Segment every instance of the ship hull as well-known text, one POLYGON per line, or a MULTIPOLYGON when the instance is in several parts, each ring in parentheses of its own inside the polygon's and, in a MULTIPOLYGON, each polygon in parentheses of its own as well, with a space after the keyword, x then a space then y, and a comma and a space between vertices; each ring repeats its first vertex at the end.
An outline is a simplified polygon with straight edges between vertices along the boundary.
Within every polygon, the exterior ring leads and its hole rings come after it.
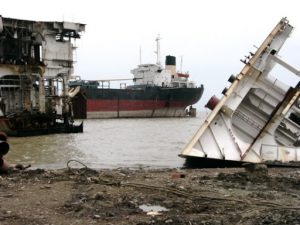
POLYGON ((150 87, 126 89, 108 89, 86 88, 82 87, 78 93, 73 99, 73 106, 74 118, 80 119, 112 118, 140 118, 163 117, 182 117, 187 115, 186 107, 192 105, 199 101, 203 93, 203 86, 197 88, 170 88, 150 87))
POLYGON ((83 133, 83 121, 78 125, 60 122, 56 122, 50 123, 45 120, 46 116, 30 116, 22 116, 11 118, 4 116, 0 116, 0 130, 6 133, 8 136, 21 137, 35 136, 52 134, 67 133, 83 133))

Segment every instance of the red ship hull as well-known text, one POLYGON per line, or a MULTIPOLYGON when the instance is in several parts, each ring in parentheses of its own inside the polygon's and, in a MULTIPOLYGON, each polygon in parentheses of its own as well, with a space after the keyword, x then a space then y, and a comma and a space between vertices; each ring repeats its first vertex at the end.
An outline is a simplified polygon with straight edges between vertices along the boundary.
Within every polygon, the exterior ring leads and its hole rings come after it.
POLYGON ((143 89, 97 89, 81 87, 80 91, 73 100, 73 105, 74 117, 83 119, 86 118, 111 118, 154 117, 180 117, 187 116, 187 107, 192 105, 199 101, 203 92, 203 86, 196 88, 167 88, 147 87, 143 89))

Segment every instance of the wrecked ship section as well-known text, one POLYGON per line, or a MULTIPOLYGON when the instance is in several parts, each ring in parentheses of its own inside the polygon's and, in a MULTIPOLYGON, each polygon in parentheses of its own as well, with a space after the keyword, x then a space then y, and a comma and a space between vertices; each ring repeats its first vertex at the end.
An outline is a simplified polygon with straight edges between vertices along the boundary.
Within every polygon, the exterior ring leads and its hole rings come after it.
POLYGON ((271 75, 270 72, 277 63, 282 66, 290 72, 299 76, 300 72, 296 69, 281 59, 278 54, 285 41, 290 35, 293 29, 286 18, 283 18, 275 27, 262 44, 257 50, 255 54, 251 53, 243 61, 245 65, 241 72, 236 76, 231 76, 228 81, 232 82, 230 87, 222 92, 224 95, 220 100, 213 96, 205 106, 212 110, 204 122, 194 136, 180 155, 187 159, 187 164, 191 163, 195 166, 237 166, 246 162, 257 163, 266 162, 272 164, 279 162, 282 163, 300 160, 300 118, 299 83, 293 87, 288 86, 271 75))
POLYGON ((0 125, 0 129, 13 136, 26 136, 52 133, 75 132, 82 132, 82 123, 79 127, 73 124, 72 115, 67 89, 67 81, 73 73, 73 53, 75 40, 79 38, 81 33, 86 29, 84 24, 64 22, 44 22, 14 19, 0 16, 0 125))

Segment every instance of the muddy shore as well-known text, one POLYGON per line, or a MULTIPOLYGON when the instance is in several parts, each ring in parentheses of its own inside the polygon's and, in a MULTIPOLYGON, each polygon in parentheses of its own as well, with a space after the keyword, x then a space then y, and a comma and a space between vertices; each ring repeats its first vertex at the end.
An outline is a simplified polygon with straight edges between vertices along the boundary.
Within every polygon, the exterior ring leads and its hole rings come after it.
POLYGON ((267 224, 300 224, 300 168, 270 168, 257 171, 246 171, 242 168, 208 169, 163 169, 157 170, 124 168, 112 170, 94 170, 86 168, 77 169, 71 168, 57 170, 39 170, 11 171, 7 174, 1 174, 0 181, 0 225, 51 225, 89 224, 112 225, 180 224, 189 225, 204 225, 244 224, 248 225, 267 224))

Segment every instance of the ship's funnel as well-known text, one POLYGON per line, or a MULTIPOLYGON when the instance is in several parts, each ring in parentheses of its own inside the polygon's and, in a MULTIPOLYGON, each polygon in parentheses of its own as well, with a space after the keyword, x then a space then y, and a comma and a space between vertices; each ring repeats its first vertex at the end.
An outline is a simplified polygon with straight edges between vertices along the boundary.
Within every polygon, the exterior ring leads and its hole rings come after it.
POLYGON ((176 75, 176 57, 174 56, 168 55, 167 57, 166 55, 165 68, 168 70, 170 70, 172 75, 176 75))

